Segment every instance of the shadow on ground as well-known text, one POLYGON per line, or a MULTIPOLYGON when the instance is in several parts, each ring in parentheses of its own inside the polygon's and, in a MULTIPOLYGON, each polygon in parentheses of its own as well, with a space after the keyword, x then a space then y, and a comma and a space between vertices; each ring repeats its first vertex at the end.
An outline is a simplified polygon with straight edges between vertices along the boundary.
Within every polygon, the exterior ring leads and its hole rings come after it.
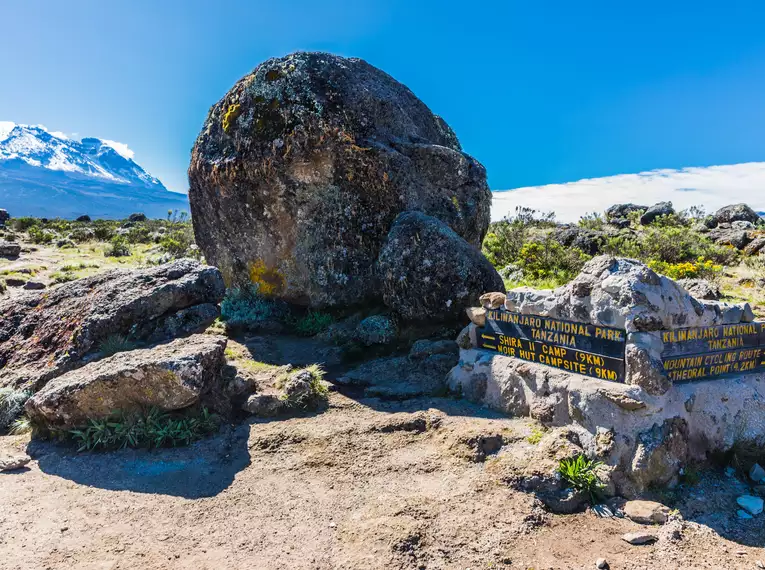
POLYGON ((70 480, 76 483, 111 490, 127 490, 141 493, 170 495, 191 499, 214 496, 230 486, 236 474, 251 463, 248 447, 249 425, 224 426, 218 434, 187 447, 151 450, 127 450, 78 454, 70 447, 54 443, 33 441, 28 446, 28 453, 38 460, 39 467, 43 472, 70 480))

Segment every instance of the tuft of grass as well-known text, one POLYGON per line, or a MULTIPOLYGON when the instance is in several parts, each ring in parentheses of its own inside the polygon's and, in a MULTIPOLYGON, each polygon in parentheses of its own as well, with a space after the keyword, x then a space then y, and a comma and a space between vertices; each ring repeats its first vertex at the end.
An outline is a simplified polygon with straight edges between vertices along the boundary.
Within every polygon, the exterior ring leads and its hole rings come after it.
POLYGON ((221 319, 230 325, 249 327, 268 320, 275 319, 279 317, 275 304, 258 293, 258 287, 253 285, 249 287, 229 289, 221 305, 221 319))
POLYGON ((324 378, 326 373, 320 364, 313 364, 301 370, 286 375, 277 382, 277 387, 286 389, 281 399, 290 407, 301 409, 313 409, 323 402, 327 400, 328 388, 324 382, 324 378), (308 390, 291 391, 289 385, 289 379, 302 372, 307 372, 310 376, 308 390))
POLYGON ((50 275, 51 280, 54 284, 58 284, 70 282, 75 280, 79 278, 71 271, 57 271, 50 275))
POLYGON ((11 435, 20 435, 34 432, 35 428, 34 424, 28 417, 24 415, 14 420, 10 425, 7 432, 11 435))
POLYGON ((108 337, 102 341, 99 348, 101 353, 105 356, 111 356, 120 352, 124 352, 132 350, 136 348, 136 344, 124 336, 118 334, 108 335, 108 337))
POLYGON ((558 472, 567 483, 573 488, 577 490, 588 494, 592 503, 596 503, 596 498, 599 494, 602 488, 602 484, 594 471, 603 463, 588 459, 585 455, 579 455, 572 459, 562 459, 559 464, 558 472))
POLYGON ((130 413, 118 412, 107 418, 91 419, 86 426, 68 431, 68 435, 77 446, 79 452, 130 448, 148 448, 175 447, 192 443, 218 430, 221 420, 205 408, 177 413, 164 412, 154 407, 144 411, 130 413))
POLYGON ((31 391, 23 390, 16 390, 10 387, 0 388, 0 432, 9 429, 22 413, 25 403, 32 395, 31 391))
POLYGON ((539 427, 533 427, 530 435, 526 437, 526 441, 531 444, 536 445, 541 441, 545 434, 545 430, 539 427))
POLYGON ((294 330, 298 335, 307 337, 314 336, 326 330, 332 324, 334 319, 330 314, 318 311, 310 310, 303 316, 295 321, 294 326, 294 330))

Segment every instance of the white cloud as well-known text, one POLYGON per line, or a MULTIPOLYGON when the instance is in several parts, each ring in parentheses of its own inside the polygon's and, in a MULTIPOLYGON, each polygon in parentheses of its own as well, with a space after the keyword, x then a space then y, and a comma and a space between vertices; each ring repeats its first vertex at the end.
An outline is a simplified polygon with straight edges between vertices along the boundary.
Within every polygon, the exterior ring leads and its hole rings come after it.
POLYGON ((129 148, 127 144, 109 140, 101 139, 101 142, 115 150, 120 155, 127 159, 134 159, 134 152, 129 148))
POLYGON ((680 170, 667 169, 582 180, 570 183, 520 188, 514 190, 493 192, 492 220, 496 221, 515 211, 516 206, 526 206, 542 212, 555 211, 557 221, 569 222, 578 220, 582 215, 595 211, 602 212, 613 204, 629 202, 646 205, 650 205, 662 201, 671 201, 677 211, 696 205, 703 206, 708 213, 728 204, 745 202, 757 211, 765 211, 765 161, 730 165, 685 168, 680 170))

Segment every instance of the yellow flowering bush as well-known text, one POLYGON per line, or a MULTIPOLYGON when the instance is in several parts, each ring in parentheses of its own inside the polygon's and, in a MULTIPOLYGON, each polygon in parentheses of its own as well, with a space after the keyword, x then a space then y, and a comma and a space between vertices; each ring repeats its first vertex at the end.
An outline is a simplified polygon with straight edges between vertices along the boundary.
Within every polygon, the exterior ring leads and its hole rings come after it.
POLYGON ((672 279, 697 278, 713 278, 722 270, 722 266, 714 263, 713 261, 700 257, 695 261, 689 261, 677 263, 669 263, 657 260, 651 260, 648 264, 651 269, 672 279))

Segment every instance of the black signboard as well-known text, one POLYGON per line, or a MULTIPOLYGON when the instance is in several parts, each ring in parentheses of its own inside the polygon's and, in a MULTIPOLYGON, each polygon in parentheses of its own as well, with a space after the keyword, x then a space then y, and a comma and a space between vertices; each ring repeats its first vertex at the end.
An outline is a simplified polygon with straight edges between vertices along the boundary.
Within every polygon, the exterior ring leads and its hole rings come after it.
POLYGON ((525 315, 499 309, 488 310, 486 326, 478 331, 479 346, 497 351, 503 354, 524 360, 548 365, 571 372, 611 381, 624 382, 625 369, 624 360, 626 334, 623 330, 532 315, 525 315))
POLYGON ((661 332, 664 345, 662 356, 663 365, 668 378, 675 382, 701 380, 729 374, 765 371, 765 322, 755 322, 705 327, 680 329, 661 332))

